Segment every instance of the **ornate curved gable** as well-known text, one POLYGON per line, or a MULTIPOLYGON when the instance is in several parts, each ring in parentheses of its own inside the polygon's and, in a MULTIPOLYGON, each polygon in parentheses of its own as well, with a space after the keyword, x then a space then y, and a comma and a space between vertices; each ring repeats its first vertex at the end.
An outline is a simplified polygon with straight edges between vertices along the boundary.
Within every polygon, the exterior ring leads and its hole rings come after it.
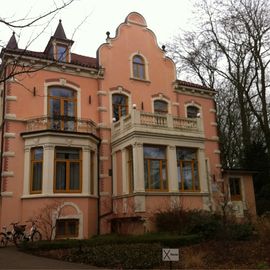
POLYGON ((132 12, 126 17, 125 22, 126 23, 135 24, 145 27, 147 27, 147 24, 145 18, 140 14, 136 12, 132 12))

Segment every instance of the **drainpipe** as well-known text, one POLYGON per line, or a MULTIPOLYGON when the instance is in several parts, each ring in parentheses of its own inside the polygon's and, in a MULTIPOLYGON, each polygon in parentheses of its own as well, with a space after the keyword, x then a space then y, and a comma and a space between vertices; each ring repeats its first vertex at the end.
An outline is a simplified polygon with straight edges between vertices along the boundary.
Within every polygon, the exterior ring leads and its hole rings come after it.
POLYGON ((100 164, 100 149, 101 141, 100 139, 98 143, 97 154, 97 193, 98 197, 97 202, 97 235, 100 235, 100 172, 99 168, 100 164))
POLYGON ((5 123, 5 119, 6 101, 6 66, 4 69, 4 82, 3 97, 2 96, 3 103, 2 112, 1 135, 1 142, 0 165, 0 196, 1 198, 2 184, 2 180, 3 164, 3 160, 4 142, 4 135, 5 123))

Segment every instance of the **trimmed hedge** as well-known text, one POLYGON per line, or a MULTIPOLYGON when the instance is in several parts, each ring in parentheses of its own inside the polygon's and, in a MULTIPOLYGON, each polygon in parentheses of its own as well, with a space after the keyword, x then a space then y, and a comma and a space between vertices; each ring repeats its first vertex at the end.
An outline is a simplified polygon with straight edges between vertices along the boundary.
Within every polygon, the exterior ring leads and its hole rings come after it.
POLYGON ((92 247, 108 245, 114 245, 137 244, 159 244, 163 247, 171 247, 169 248, 184 246, 198 243, 202 240, 201 236, 197 235, 183 235, 161 234, 146 234, 142 235, 136 236, 129 235, 127 236, 111 235, 95 236, 90 239, 86 240, 58 240, 52 241, 28 242, 23 243, 20 247, 23 250, 27 251, 44 250, 63 249, 67 249, 74 248, 81 249, 84 247, 92 247))
POLYGON ((71 262, 78 262, 87 264, 91 264, 99 267, 103 267, 123 269, 140 269, 153 268, 161 265, 161 246, 158 244, 151 244, 153 245, 145 244, 122 244, 118 245, 105 245, 93 247, 86 247, 81 250, 75 249, 71 252, 72 253, 64 258, 71 262))

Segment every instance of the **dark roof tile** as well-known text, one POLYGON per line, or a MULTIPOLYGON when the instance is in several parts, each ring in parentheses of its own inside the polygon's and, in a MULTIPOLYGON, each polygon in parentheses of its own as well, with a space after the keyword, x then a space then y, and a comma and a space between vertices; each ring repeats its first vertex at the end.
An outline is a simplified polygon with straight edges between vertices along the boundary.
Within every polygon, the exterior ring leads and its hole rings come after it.
MULTIPOLYGON (((71 53, 71 60, 70 64, 72 64, 84 67, 91 68, 98 68, 98 66, 97 59, 95 58, 85 56, 73 53, 71 53)), ((5 51, 8 52, 19 55, 32 57, 40 59, 44 59, 53 60, 50 56, 43 52, 39 52, 27 50, 19 49, 6 48, 5 51)))
POLYGON ((180 80, 177 80, 177 83, 182 86, 185 86, 194 88, 206 90, 213 91, 215 90, 209 87, 194 83, 180 80))

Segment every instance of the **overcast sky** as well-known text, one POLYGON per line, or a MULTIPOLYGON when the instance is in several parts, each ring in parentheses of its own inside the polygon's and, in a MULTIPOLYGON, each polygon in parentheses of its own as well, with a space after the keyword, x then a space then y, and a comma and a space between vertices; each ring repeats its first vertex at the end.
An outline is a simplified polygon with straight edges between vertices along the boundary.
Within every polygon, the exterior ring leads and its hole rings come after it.
MULTIPOLYGON (((95 57, 97 48, 105 41, 106 35, 106 31, 110 31, 112 37, 115 36, 115 31, 119 24, 123 22, 128 14, 133 11, 138 12, 143 15, 146 20, 148 27, 156 34, 159 45, 168 41, 181 29, 188 29, 192 16, 193 0, 90 0, 77 0, 55 17, 44 30, 46 25, 44 20, 36 26, 26 30, 15 29, 17 39, 19 40, 19 47, 23 48, 27 45, 29 41, 36 37, 29 47, 30 50, 39 51, 43 51, 50 37, 54 32, 57 26, 59 19, 62 19, 62 23, 67 37, 74 40, 74 44, 72 48, 72 52, 95 57)), ((0 0, 0 17, 12 20, 27 17, 35 17, 51 9, 54 2, 60 3, 62 1, 56 0, 0 0)), ((0 41, 2 44, 8 41, 14 29, 10 29, 2 24, 0 24, 0 41)))

